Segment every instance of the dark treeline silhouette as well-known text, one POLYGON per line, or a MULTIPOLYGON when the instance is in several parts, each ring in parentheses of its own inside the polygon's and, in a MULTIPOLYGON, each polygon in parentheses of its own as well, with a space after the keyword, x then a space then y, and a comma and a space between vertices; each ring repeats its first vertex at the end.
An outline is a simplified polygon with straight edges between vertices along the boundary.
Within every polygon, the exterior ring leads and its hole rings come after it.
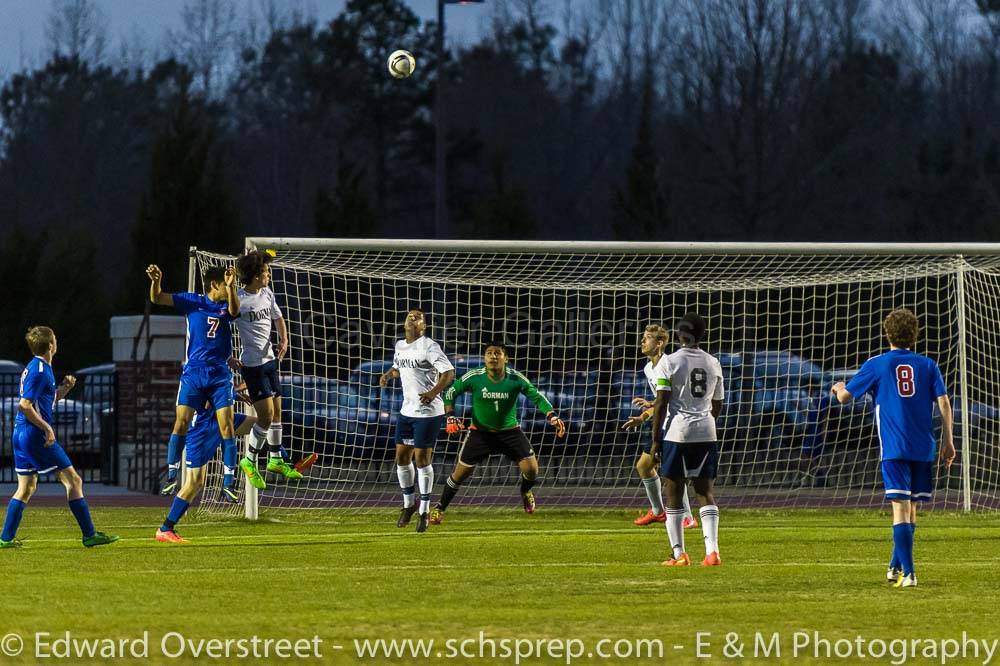
MULTIPOLYGON (((1000 209, 1000 8, 998 0, 604 0, 560 4, 535 0, 490 0, 492 19, 477 43, 450 50, 443 65, 447 78, 450 234, 454 237, 661 240, 864 240, 879 241, 993 240, 1000 209)), ((401 0, 350 0, 343 12, 325 25, 268 0, 249 18, 239 16, 232 0, 189 0, 161 55, 133 42, 113 58, 96 1, 55 2, 46 30, 51 56, 43 65, 7 77, 0 92, 0 258, 6 315, 0 323, 0 356, 21 358, 25 324, 44 321, 75 338, 63 351, 64 368, 107 359, 107 316, 141 311, 145 290, 143 267, 154 260, 164 268, 168 290, 186 287, 188 245, 237 252, 243 235, 430 237, 433 233, 433 105, 435 24, 422 22, 401 0), (416 75, 400 82, 387 76, 384 58, 395 48, 408 48, 419 58, 416 75)))

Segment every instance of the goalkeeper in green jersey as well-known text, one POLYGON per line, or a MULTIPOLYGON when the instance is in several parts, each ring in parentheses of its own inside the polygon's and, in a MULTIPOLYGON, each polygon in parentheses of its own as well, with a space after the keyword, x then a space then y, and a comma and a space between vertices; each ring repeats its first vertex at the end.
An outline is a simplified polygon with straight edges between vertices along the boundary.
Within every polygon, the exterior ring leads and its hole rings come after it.
POLYGON ((558 438, 565 435, 566 427, 549 402, 528 379, 514 369, 507 367, 508 355, 506 347, 500 343, 490 343, 485 350, 485 367, 471 370, 454 382, 444 395, 444 406, 447 417, 446 432, 453 433, 463 429, 462 420, 453 415, 455 398, 466 391, 472 393, 472 424, 468 437, 459 452, 458 462, 447 480, 439 504, 432 510, 429 523, 436 525, 441 523, 445 511, 463 482, 473 473, 475 466, 492 454, 503 454, 518 465, 521 472, 520 488, 525 512, 531 514, 535 509, 535 500, 532 491, 538 472, 538 463, 531 445, 519 426, 517 415, 518 395, 522 394, 533 402, 555 428, 558 438))

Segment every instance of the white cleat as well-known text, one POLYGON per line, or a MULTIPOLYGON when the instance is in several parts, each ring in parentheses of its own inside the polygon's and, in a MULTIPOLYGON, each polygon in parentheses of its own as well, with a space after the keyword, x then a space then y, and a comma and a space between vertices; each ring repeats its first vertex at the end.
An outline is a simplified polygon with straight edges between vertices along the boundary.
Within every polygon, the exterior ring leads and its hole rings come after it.
POLYGON ((889 567, 886 574, 886 579, 889 584, 895 584, 902 575, 902 570, 898 568, 893 567, 889 567))
POLYGON ((910 575, 901 576, 894 586, 898 588, 902 588, 917 587, 917 579, 914 573, 908 574, 910 575))

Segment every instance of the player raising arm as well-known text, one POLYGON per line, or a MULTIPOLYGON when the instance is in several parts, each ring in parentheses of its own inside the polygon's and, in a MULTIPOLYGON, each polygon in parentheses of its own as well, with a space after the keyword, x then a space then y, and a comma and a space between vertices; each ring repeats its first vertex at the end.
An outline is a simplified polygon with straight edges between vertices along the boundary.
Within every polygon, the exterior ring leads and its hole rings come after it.
POLYGON ((429 519, 430 499, 433 483, 433 450, 444 419, 444 405, 440 395, 453 382, 455 375, 454 368, 438 344, 424 335, 426 328, 424 313, 420 308, 412 308, 407 313, 404 323, 405 338, 396 342, 392 368, 381 376, 379 382, 383 387, 397 377, 401 380, 403 391, 403 403, 396 421, 396 444, 395 459, 399 484, 402 489, 403 505, 396 527, 403 528, 408 524, 417 508, 414 498, 414 477, 417 477, 420 495, 419 516, 416 532, 426 532, 429 519), (412 464, 416 450, 416 471, 412 464))
POLYGON ((83 492, 83 482, 57 439, 52 426, 54 405, 71 391, 76 379, 69 374, 57 388, 52 363, 57 350, 57 339, 52 329, 44 326, 34 326, 27 333, 25 339, 34 357, 26 366, 21 376, 18 409, 12 433, 14 464, 19 484, 8 505, 2 534, 0 534, 0 548, 15 548, 23 545, 16 535, 26 504, 36 490, 38 475, 54 472, 66 490, 69 507, 81 530, 83 546, 90 547, 113 543, 120 538, 96 531, 83 492))
MULTIPOLYGON (((242 458, 238 464, 254 486, 262 491, 267 486, 256 465, 257 456, 266 447, 268 451, 267 471, 293 480, 302 478, 301 472, 285 461, 282 455, 281 392, 279 365, 288 350, 288 337, 287 326, 270 287, 271 274, 269 264, 273 258, 271 254, 257 250, 236 259, 236 271, 244 288, 238 290, 240 315, 236 322, 241 348, 239 359, 233 365, 240 370, 257 417, 252 430, 248 449, 249 455, 242 458), (274 351, 271 340, 273 328, 278 332, 278 349, 274 351)), ((311 465, 316 456, 310 455, 307 459, 311 465)))
POLYGON ((455 468, 448 479, 440 501, 431 514, 430 524, 440 524, 447 508, 463 482, 473 473, 475 466, 492 454, 503 454, 518 465, 521 472, 520 488, 524 511, 529 514, 535 511, 535 499, 531 490, 538 475, 538 463, 531 445, 519 426, 517 418, 518 396, 522 394, 533 402, 555 428, 558 438, 565 435, 566 427, 549 402, 522 374, 507 366, 508 349, 501 343, 494 342, 488 345, 485 352, 486 366, 466 373, 446 391, 444 401, 449 433, 462 429, 461 420, 453 415, 455 398, 463 392, 472 393, 472 428, 465 443, 460 450, 455 468))
POLYGON ((723 397, 723 378, 720 361, 698 347, 706 332, 706 321, 697 313, 687 313, 677 324, 675 332, 682 345, 679 350, 660 359, 655 369, 657 393, 653 417, 651 454, 662 459, 660 474, 667 478, 667 513, 666 530, 672 552, 670 558, 662 563, 666 566, 690 566, 690 559, 684 548, 682 493, 688 478, 692 480, 701 505, 700 512, 706 551, 702 566, 717 566, 721 564, 718 542, 719 511, 715 503, 713 489, 718 457, 716 421, 721 409, 723 397))
POLYGON ((234 269, 213 266, 202 275, 207 289, 206 295, 190 293, 167 293, 162 291, 162 271, 154 264, 146 269, 150 282, 150 299, 154 304, 172 306, 186 316, 187 346, 177 399, 175 421, 168 445, 168 479, 160 494, 168 495, 176 493, 178 468, 188 429, 195 412, 208 402, 213 405, 223 440, 223 495, 234 504, 238 501, 234 480, 236 461, 233 419, 232 377, 227 362, 232 350, 231 322, 239 317, 240 303, 236 290, 234 269))
MULTIPOLYGON (((163 523, 156 533, 154 538, 159 542, 184 544, 189 542, 177 534, 174 529, 198 494, 204 487, 207 476, 207 464, 213 459, 223 440, 218 421, 212 403, 206 402, 196 413, 185 439, 185 461, 186 471, 183 484, 172 501, 171 507, 163 523)), ((234 413, 234 432, 237 437, 249 434, 257 421, 257 417, 234 413)), ((249 396, 241 394, 242 399, 249 401, 249 396)))
MULTIPOLYGON (((666 513, 664 509, 660 479, 657 473, 655 462, 650 454, 650 442, 645 438, 640 446, 640 454, 635 466, 650 503, 650 510, 633 521, 635 525, 644 526, 655 522, 662 523, 666 521, 666 513)), ((669 337, 668 331, 662 325, 647 325, 640 341, 640 350, 648 359, 643 371, 655 401, 657 391, 654 369, 662 356, 669 337)), ((628 419, 622 426, 624 430, 635 430, 653 416, 653 402, 638 396, 632 400, 632 404, 642 408, 641 413, 628 419)), ((691 511, 687 490, 687 483, 683 488, 683 503, 685 512, 682 526, 686 529, 698 526, 691 511)))
POLYGON ((898 587, 915 587, 917 583, 913 560, 913 546, 916 523, 916 502, 930 501, 934 484, 935 441, 933 419, 933 405, 938 404, 942 419, 942 443, 939 456, 949 468, 956 455, 953 439, 952 409, 938 365, 930 358, 910 351, 919 336, 919 324, 915 315, 908 309, 895 309, 888 314, 883 323, 883 330, 891 350, 867 360, 846 386, 840 381, 831 390, 842 405, 868 392, 873 395, 881 453, 881 467, 886 497, 892 503, 894 550, 887 574, 888 581, 898 587))

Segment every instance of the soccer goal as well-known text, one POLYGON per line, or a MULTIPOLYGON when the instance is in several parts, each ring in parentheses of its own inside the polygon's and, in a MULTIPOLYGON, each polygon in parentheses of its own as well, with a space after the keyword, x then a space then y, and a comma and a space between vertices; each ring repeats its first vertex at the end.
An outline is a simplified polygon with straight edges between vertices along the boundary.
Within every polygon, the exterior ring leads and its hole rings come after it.
MULTIPOLYGON (((274 249, 273 287, 289 325, 292 349, 283 365, 285 441, 295 457, 316 451, 320 459, 303 482, 269 478, 265 492, 247 491, 245 508, 222 504, 218 491, 222 467, 212 470, 202 510, 256 517, 259 510, 394 506, 400 501, 394 462, 394 420, 401 401, 400 387, 378 388, 378 376, 387 369, 408 307, 423 307, 429 324, 427 334, 440 343, 460 373, 480 365, 485 341, 499 338, 511 347, 511 364, 546 394, 570 428, 560 441, 530 404, 521 407, 522 424, 540 459, 541 473, 537 494, 540 506, 645 507, 644 496, 634 468, 639 442, 650 434, 623 432, 621 424, 638 411, 631 399, 650 396, 643 377, 639 339, 645 324, 671 323, 688 311, 697 311, 709 321, 705 349, 720 358, 725 374, 725 403, 719 420, 721 457, 717 493, 727 507, 860 507, 881 505, 878 440, 872 405, 864 398, 842 407, 828 393, 833 381, 848 380, 866 359, 885 349, 880 320, 891 307, 909 307, 919 316, 923 331, 915 349, 939 362, 955 406, 958 459, 950 471, 938 469, 936 505, 957 508, 998 508, 1000 422, 1000 245, 961 245, 523 242, 250 238, 246 248, 274 249)), ((516 467, 497 457, 479 467, 455 504, 518 505, 516 467)), ((462 442, 442 432, 435 451, 436 497, 462 442)), ((191 256, 195 269, 234 261, 233 257, 199 250, 191 256)))

